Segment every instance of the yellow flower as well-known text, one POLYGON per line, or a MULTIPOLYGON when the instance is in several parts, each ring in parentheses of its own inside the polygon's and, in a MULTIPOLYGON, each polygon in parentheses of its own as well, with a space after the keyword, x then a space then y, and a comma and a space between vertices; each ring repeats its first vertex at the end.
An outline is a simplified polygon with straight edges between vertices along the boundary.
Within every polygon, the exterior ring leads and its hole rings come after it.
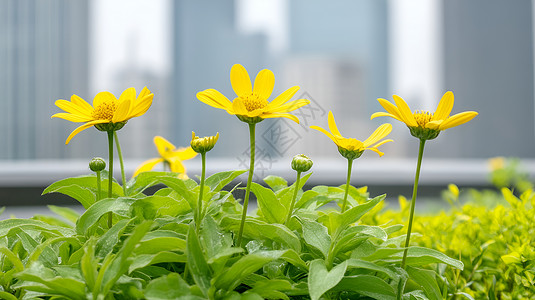
POLYGON ((454 96, 452 92, 448 91, 442 97, 434 114, 428 111, 418 110, 412 113, 406 102, 400 96, 393 95, 395 105, 384 99, 379 98, 378 100, 381 105, 387 112, 377 112, 372 115, 371 119, 382 116, 388 116, 396 119, 406 124, 410 128, 412 136, 427 140, 436 138, 441 131, 453 127, 463 124, 473 119, 478 113, 474 111, 467 111, 450 116, 451 111, 454 103, 454 96))
POLYGON ((154 142, 161 157, 157 158, 150 159, 144 162, 138 167, 134 173, 133 177, 137 176, 139 173, 149 171, 153 169, 157 164, 163 162, 169 165, 171 172, 181 173, 180 177, 186 179, 187 179, 186 170, 182 162, 182 161, 190 159, 196 156, 197 154, 191 147, 183 148, 178 148, 164 138, 160 136, 154 137, 154 142))
POLYGON ((122 128, 129 119, 143 115, 151 106, 154 94, 152 94, 148 88, 144 87, 136 99, 136 88, 129 88, 124 91, 118 99, 112 94, 108 92, 100 92, 94 97, 92 106, 77 95, 73 95, 70 101, 64 100, 57 100, 54 104, 67 113, 56 113, 51 118, 61 118, 73 122, 86 122, 74 130, 66 140, 66 145, 77 134, 86 129, 93 126, 102 131, 118 130, 122 128))
POLYGON ((328 118, 328 124, 330 132, 329 132, 322 128, 317 126, 310 126, 310 128, 315 129, 322 132, 326 135, 336 144, 341 155, 348 159, 355 159, 361 156, 364 150, 371 150, 377 153, 381 156, 385 154, 377 149, 378 147, 388 142, 394 141, 390 139, 379 141, 390 133, 392 129, 392 125, 387 123, 380 126, 366 140, 362 141, 352 138, 344 138, 339 131, 336 125, 334 117, 331 111, 329 111, 328 118))
POLYGON ((232 87, 237 96, 232 102, 217 90, 213 89, 208 89, 201 92, 197 93, 197 98, 201 101, 216 108, 224 109, 230 114, 235 115, 242 121, 252 124, 259 122, 267 118, 278 118, 282 117, 287 118, 299 123, 298 117, 288 113, 310 103, 310 100, 302 99, 288 102, 295 94, 299 90, 298 86, 291 87, 277 97, 272 102, 268 102, 268 98, 271 96, 274 86, 275 78, 272 71, 265 69, 260 71, 255 80, 253 87, 249 76, 245 68, 239 64, 235 64, 231 70, 230 79, 232 87))

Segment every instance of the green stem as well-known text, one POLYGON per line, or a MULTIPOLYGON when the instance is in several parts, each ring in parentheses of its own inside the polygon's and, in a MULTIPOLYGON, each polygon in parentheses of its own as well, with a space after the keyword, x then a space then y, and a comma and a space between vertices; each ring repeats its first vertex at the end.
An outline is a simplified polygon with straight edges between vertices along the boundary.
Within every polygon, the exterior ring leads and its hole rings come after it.
POLYGON ((255 149, 255 124, 249 124, 250 138, 250 165, 246 191, 244 199, 242 215, 240 226, 238 233, 237 241, 237 245, 241 247, 242 236, 246 218, 250 192, 251 184, 253 176, 254 169, 255 149))
POLYGON ((301 174, 302 173, 298 171, 297 174, 297 178, 295 184, 294 192, 291 204, 289 209, 287 218, 285 224, 286 225, 288 225, 291 218, 293 214, 293 210, 295 205, 296 200, 298 191, 299 190, 299 186, 301 174))
POLYGON ((100 171, 96 171, 97 188, 97 194, 96 198, 97 202, 100 200, 101 192, 101 173, 100 171))
POLYGON ((408 228, 407 235, 405 243, 405 248, 401 264, 401 268, 405 268, 406 258, 407 256, 411 233, 415 208, 415 203, 417 195, 418 184, 419 180, 421 165, 422 160, 424 151, 425 139, 420 139, 420 143, 419 150, 418 159, 413 190, 413 194, 412 196, 410 212, 408 228))
MULTIPOLYGON (((112 192, 113 184, 112 186, 113 176, 113 146, 114 132, 115 131, 111 130, 107 132, 108 134, 109 157, 109 161, 108 182, 108 198, 112 198, 112 192)), ((108 227, 111 228, 112 226, 112 211, 108 212, 108 227)))
POLYGON ((201 153, 202 165, 202 169, 200 183, 200 188, 198 201, 197 205, 196 224, 196 228, 197 234, 199 231, 202 218, 203 194, 203 193, 205 182, 206 157, 206 153, 201 153))
POLYGON ((121 170, 122 184, 124 195, 127 196, 126 185, 126 181, 124 165, 122 153, 120 145, 116 131, 114 131, 114 134, 115 142, 117 150, 120 163, 121 170))
POLYGON ((341 210, 342 213, 345 212, 346 207, 347 203, 347 198, 349 190, 351 176, 353 159, 348 159, 348 168, 346 184, 345 192, 341 210))

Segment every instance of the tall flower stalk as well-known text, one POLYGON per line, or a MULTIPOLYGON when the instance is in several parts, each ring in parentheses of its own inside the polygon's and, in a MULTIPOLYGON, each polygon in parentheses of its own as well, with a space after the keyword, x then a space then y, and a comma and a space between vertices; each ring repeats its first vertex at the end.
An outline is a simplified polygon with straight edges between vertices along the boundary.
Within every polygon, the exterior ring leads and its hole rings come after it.
POLYGON ((392 125, 387 123, 378 127, 366 140, 362 141, 352 138, 344 138, 338 129, 332 111, 329 111, 328 118, 328 124, 330 132, 318 126, 310 126, 310 128, 320 131, 326 135, 337 145, 339 153, 348 160, 347 176, 344 197, 341 206, 341 213, 345 212, 347 205, 347 201, 352 171, 353 161, 361 156, 365 150, 371 150, 379 154, 379 156, 383 156, 385 154, 377 149, 378 147, 388 142, 392 142, 392 139, 382 140, 392 131, 392 125))
POLYGON ((425 141, 437 138, 441 131, 466 123, 473 119, 478 113, 474 111, 467 111, 450 116, 454 103, 454 96, 452 92, 448 90, 442 97, 435 112, 433 113, 422 110, 417 110, 413 113, 407 104, 401 97, 394 95, 395 105, 387 100, 379 98, 378 100, 381 105, 387 112, 377 112, 372 115, 371 119, 382 116, 388 116, 405 123, 409 130, 412 136, 418 138, 420 142, 416 172, 414 181, 409 220, 405 244, 405 248, 401 264, 401 268, 405 268, 412 228, 416 200, 421 166, 424 151, 425 141))
POLYGON ((206 172, 206 153, 212 149, 215 145, 219 137, 219 132, 215 136, 203 137, 203 138, 196 136, 194 132, 192 132, 192 139, 190 143, 192 149, 197 153, 201 154, 202 166, 201 174, 199 195, 198 199, 196 212, 194 213, 194 217, 196 228, 196 232, 199 233, 201 223, 203 218, 203 199, 205 182, 206 172))
POLYGON ((290 112, 310 103, 310 101, 305 99, 301 99, 293 101, 289 101, 295 94, 299 90, 298 86, 291 87, 270 102, 268 100, 273 91, 275 79, 273 72, 266 69, 260 71, 255 79, 254 86, 252 84, 248 73, 244 67, 240 64, 236 64, 231 68, 230 79, 232 87, 237 96, 232 102, 226 97, 218 91, 214 89, 208 89, 197 93, 197 98, 201 101, 213 107, 226 110, 230 115, 236 115, 238 119, 249 125, 250 145, 250 161, 248 178, 239 230, 237 237, 237 245, 241 246, 243 233, 247 212, 250 190, 254 171, 255 139, 255 125, 267 118, 287 118, 299 124, 299 119, 290 112))
POLYGON ((295 155, 292 161, 291 166, 293 170, 297 171, 296 181, 294 185, 294 191, 291 203, 289 208, 287 217, 284 225, 288 225, 292 216, 296 201, 298 192, 300 188, 301 173, 310 170, 313 164, 313 162, 310 158, 303 154, 295 155))

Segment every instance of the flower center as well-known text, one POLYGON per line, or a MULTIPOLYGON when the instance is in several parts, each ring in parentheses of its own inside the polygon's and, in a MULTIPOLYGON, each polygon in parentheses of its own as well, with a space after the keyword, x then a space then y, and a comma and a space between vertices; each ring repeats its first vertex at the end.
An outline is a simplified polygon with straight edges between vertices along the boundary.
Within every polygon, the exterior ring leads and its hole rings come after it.
POLYGON ((117 107, 116 103, 113 101, 109 101, 102 103, 97 106, 92 113, 92 117, 96 120, 112 120, 115 111, 116 111, 117 107))
POLYGON ((433 113, 431 113, 427 111, 417 110, 413 115, 419 127, 425 127, 426 124, 430 122, 432 117, 433 117, 433 113))
POLYGON ((266 107, 268 105, 268 101, 265 99, 258 96, 254 94, 250 94, 250 95, 240 98, 242 99, 245 106, 248 111, 252 111, 266 107))

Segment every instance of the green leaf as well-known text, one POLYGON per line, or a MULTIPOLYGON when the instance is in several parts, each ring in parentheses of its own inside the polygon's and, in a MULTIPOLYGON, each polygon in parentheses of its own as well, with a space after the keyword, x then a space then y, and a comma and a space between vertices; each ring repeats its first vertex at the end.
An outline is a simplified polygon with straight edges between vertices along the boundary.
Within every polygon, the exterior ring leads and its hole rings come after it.
POLYGON ((265 279, 260 281, 255 282, 253 288, 247 291, 260 295, 263 299, 290 299, 286 294, 280 291, 289 290, 293 288, 289 281, 280 279, 269 279, 265 279))
POLYGON ((351 224, 356 222, 366 213, 376 206, 379 202, 383 201, 386 195, 381 195, 370 200, 362 204, 355 206, 348 210, 343 213, 337 211, 333 211, 329 213, 318 218, 318 221, 323 223, 329 230, 329 232, 332 236, 337 231, 343 230, 351 224))
POLYGON ((226 270, 218 275, 214 280, 214 284, 217 289, 223 289, 229 291, 234 290, 241 282, 245 278, 256 271, 269 262, 280 257, 283 253, 283 251, 259 251, 242 257, 226 270))
POLYGON ((198 197, 196 193, 192 192, 190 187, 186 183, 184 180, 177 178, 162 177, 158 177, 158 179, 162 183, 166 185, 175 191, 182 197, 187 201, 192 209, 196 208, 197 204, 198 197))
MULTIPOLYGON (((86 209, 95 203, 98 189, 97 186, 97 180, 95 175, 87 175, 83 176, 64 179, 53 183, 44 190, 42 194, 46 194, 56 192, 70 196, 80 202, 86 209)), ((107 193, 108 182, 107 179, 107 172, 103 170, 101 181, 101 195, 100 199, 107 198, 107 193)), ((120 197, 124 196, 122 187, 114 180, 112 184, 112 197, 120 197)))
POLYGON ((188 232, 187 241, 187 266, 191 272, 192 277, 197 285, 201 290, 205 296, 207 296, 207 292, 210 287, 210 281, 212 277, 211 271, 207 263, 202 249, 193 224, 191 224, 188 232))
POLYGON ((6 248, 7 247, 0 246, 0 253, 1 253, 11 262, 13 266, 15 271, 18 272, 24 270, 24 266, 22 262, 17 256, 17 255, 13 253, 10 249, 6 248))
POLYGON ((302 219, 301 222, 303 230, 303 237, 306 243, 312 246, 320 251, 324 256, 326 259, 328 256, 331 244, 331 239, 329 235, 326 227, 319 223, 314 221, 310 221, 306 219, 302 219))
POLYGON ((145 221, 137 226, 125 241, 117 253, 107 257, 99 272, 93 295, 99 294, 106 295, 116 283, 119 278, 127 272, 132 261, 132 254, 136 246, 151 227, 152 223, 151 221, 145 221))
MULTIPOLYGON (((170 273, 170 274, 157 278, 151 281, 147 286, 145 290, 144 294, 147 300, 166 300, 179 299, 183 296, 191 296, 190 288, 186 282, 181 278, 179 274, 175 273, 170 273)), ((188 297, 188 299, 193 299, 192 297, 188 297)))
POLYGON ((318 192, 312 190, 308 190, 304 192, 303 193, 300 198, 296 201, 295 208, 295 209, 302 208, 307 208, 310 203, 313 202, 314 198, 318 196, 319 195, 318 192))
POLYGON ((406 270, 412 280, 414 280, 424 291, 427 297, 431 300, 439 300, 443 298, 441 294, 440 289, 436 281, 435 271, 430 270, 420 269, 407 266, 406 270))
POLYGON ((358 259, 349 259, 347 260, 348 264, 348 269, 364 269, 385 274, 386 275, 390 278, 394 279, 398 277, 399 275, 391 269, 387 267, 375 264, 375 263, 362 260, 358 259))
POLYGON ((64 227, 51 225, 44 222, 30 219, 9 219, 0 221, 0 237, 3 237, 8 234, 11 229, 16 228, 23 230, 27 232, 33 231, 39 233, 49 233, 53 235, 62 236, 69 236, 74 235, 74 230, 64 227))
MULTIPOLYGON (((412 266, 417 266, 435 263, 443 263, 458 269, 463 270, 464 266, 461 261, 451 258, 443 253, 433 249, 413 246, 408 248, 409 249, 407 255, 406 264, 412 266)), ((403 249, 395 248, 382 248, 377 250, 374 254, 363 259, 367 260, 382 260, 396 262, 401 261, 403 254, 403 249)))
POLYGON ((335 288, 335 290, 342 291, 351 291, 359 293, 361 295, 370 297, 374 299, 389 300, 396 300, 396 293, 394 289, 387 283, 381 279, 375 276, 367 275, 356 275, 354 276, 347 276, 343 278, 340 282, 335 288))
MULTIPOLYGON (((245 222, 243 236, 251 239, 268 240, 274 241, 282 244, 298 252, 301 252, 301 241, 292 231, 285 226, 280 224, 269 224, 264 221, 256 219, 248 218, 245 222)), ((236 232, 239 230, 241 219, 229 217, 223 217, 220 224, 224 228, 231 231, 236 232)))
POLYGON ((54 295, 67 297, 69 299, 78 300, 78 299, 82 300, 86 299, 85 288, 85 283, 71 278, 67 278, 57 277, 53 270, 45 267, 40 262, 35 262, 23 271, 18 273, 15 275, 21 282, 13 286, 15 288, 23 288, 27 290, 44 292, 50 295, 54 295))
POLYGON ((93 236, 84 246, 84 254, 80 262, 80 267, 81 271, 89 290, 93 290, 95 286, 95 283, 97 279, 98 271, 97 269, 99 260, 95 258, 95 250, 96 240, 93 236))
POLYGON ((120 238, 127 225, 132 221, 128 219, 120 220, 104 233, 99 239, 95 247, 95 251, 98 257, 104 257, 113 251, 113 249, 120 240, 120 238))
POLYGON ((160 251, 179 251, 183 252, 186 251, 186 242, 181 236, 176 233, 172 231, 163 230, 159 230, 148 233, 139 244, 136 248, 134 252, 137 254, 154 254, 160 251))
POLYGON ((344 276, 347 266, 347 260, 336 266, 329 271, 325 265, 325 262, 321 259, 316 259, 310 263, 310 270, 308 278, 308 287, 311 299, 313 300, 317 300, 326 292, 337 285, 341 281, 344 276))
POLYGON ((170 216, 174 217, 191 211, 190 204, 189 206, 188 202, 181 198, 177 199, 167 196, 162 196, 152 195, 154 196, 149 196, 139 199, 132 204, 131 209, 134 216, 140 216, 147 220, 153 220, 156 218, 163 216, 170 216))
POLYGON ((237 170, 235 171, 226 171, 217 173, 207 178, 206 177, 205 185, 211 189, 209 190, 213 193, 219 192, 222 188, 231 182, 236 178, 247 171, 248 170, 237 170))
POLYGON ((160 178, 169 178, 173 179, 178 177, 178 173, 167 172, 155 171, 146 171, 148 172, 143 172, 139 174, 135 177, 129 180, 126 185, 127 193, 128 195, 132 195, 143 192, 146 189, 150 187, 161 183, 160 178))
POLYGON ((277 176, 269 175, 263 179, 266 184, 273 190, 276 192, 283 189, 288 187, 288 183, 284 178, 277 176))
POLYGON ((111 198, 105 199, 98 202, 93 205, 85 212, 81 215, 77 222, 76 227, 76 231, 80 234, 84 235, 88 233, 89 229, 94 226, 97 222, 105 213, 110 212, 126 217, 129 216, 130 207, 132 203, 137 200, 130 198, 125 198, 121 197, 115 199, 111 198))
POLYGON ((186 256, 183 254, 178 254, 173 252, 161 251, 154 254, 146 254, 136 255, 134 260, 130 266, 128 273, 130 273, 137 269, 143 268, 147 266, 156 264, 161 263, 170 263, 175 262, 186 263, 186 256))
POLYGON ((18 298, 11 294, 7 292, 1 291, 0 292, 0 297, 1 299, 10 300, 18 300, 18 298))
POLYGON ((287 209, 280 203, 275 194, 272 190, 264 187, 258 184, 253 182, 251 186, 251 190, 255 195, 257 199, 259 210, 259 212, 268 223, 276 223, 281 224, 285 221, 287 214, 287 209))
POLYGON ((74 210, 70 208, 65 207, 61 207, 53 205, 48 205, 48 208, 53 212, 58 215, 62 217, 73 224, 75 224, 80 215, 80 213, 79 213, 74 210))

